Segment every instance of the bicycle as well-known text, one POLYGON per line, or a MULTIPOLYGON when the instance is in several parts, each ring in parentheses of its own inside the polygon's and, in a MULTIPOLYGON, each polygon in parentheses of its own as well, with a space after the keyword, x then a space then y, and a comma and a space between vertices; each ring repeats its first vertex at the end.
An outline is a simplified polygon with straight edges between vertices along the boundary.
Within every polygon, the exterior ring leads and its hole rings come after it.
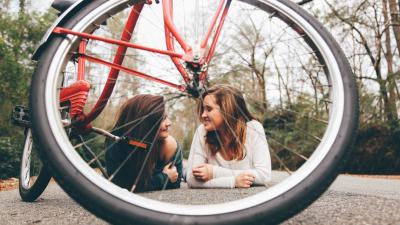
MULTIPOLYGON (((295 214, 310 204, 322 194, 338 174, 341 163, 346 157, 357 126, 358 116, 358 100, 355 82, 349 65, 343 52, 330 34, 315 19, 294 3, 286 0, 252 0, 234 1, 228 0, 197 2, 193 11, 186 2, 163 0, 162 7, 150 1, 108 0, 88 1, 82 0, 75 3, 66 10, 49 30, 33 57, 38 63, 31 83, 31 94, 32 128, 44 161, 50 168, 62 188, 81 205, 103 219, 115 223, 180 224, 234 224, 277 223, 295 214), (112 122, 106 120, 115 115, 114 108, 127 98, 138 93, 151 93, 165 96, 170 108, 175 112, 195 110, 196 101, 207 87, 217 83, 228 83, 237 87, 242 91, 253 113, 264 117, 267 139, 272 149, 280 150, 272 153, 279 167, 287 171, 290 176, 255 195, 231 202, 209 205, 178 205, 144 198, 112 184, 100 171, 105 149, 97 148, 104 135, 94 136, 92 128, 93 124, 107 131, 112 122), (81 147, 91 148, 96 157, 82 152, 81 147), (160 44, 156 39, 165 40, 166 50, 160 44), (202 28, 205 34, 203 40, 198 38, 202 28), (193 44, 187 42, 188 37, 194 37, 193 44), (186 24, 190 19, 194 19, 193 26, 186 24), (175 24, 173 14, 181 19, 175 24), (196 15, 188 18, 184 12, 196 15), (162 13, 161 24, 156 21, 162 13), (177 30, 185 30, 183 37, 177 30), (179 50, 174 44, 176 40, 179 45, 179 50), (119 22, 127 17, 126 23, 119 22), (268 116, 275 112, 273 119, 268 116), (198 26, 207 23, 211 26, 198 26), (93 165, 96 160, 101 164, 93 165)), ((193 123, 193 117, 179 117, 183 132, 188 132, 193 123)))

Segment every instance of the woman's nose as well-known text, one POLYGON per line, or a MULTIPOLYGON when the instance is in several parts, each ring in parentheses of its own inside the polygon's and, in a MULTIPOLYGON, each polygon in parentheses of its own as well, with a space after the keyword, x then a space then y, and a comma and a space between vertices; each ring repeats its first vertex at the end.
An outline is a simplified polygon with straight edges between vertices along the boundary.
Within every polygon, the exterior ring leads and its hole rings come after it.
POLYGON ((206 110, 204 110, 201 115, 202 119, 203 118, 207 117, 207 115, 205 111, 206 110))
POLYGON ((172 123, 170 119, 168 117, 166 120, 166 124, 167 126, 171 126, 171 122, 172 123))

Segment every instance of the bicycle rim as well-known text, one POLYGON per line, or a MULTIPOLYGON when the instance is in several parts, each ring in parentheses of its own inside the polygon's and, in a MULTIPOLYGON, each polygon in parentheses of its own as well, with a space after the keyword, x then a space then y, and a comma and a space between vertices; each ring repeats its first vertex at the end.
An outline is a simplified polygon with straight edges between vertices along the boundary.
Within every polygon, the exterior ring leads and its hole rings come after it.
MULTIPOLYGON (((237 1, 233 3, 221 39, 223 44, 213 57, 219 57, 216 63, 209 66, 209 75, 208 80, 209 84, 228 83, 237 87, 243 92, 250 107, 254 113, 262 118, 271 150, 271 154, 276 161, 273 169, 287 171, 288 177, 278 181, 259 193, 229 202, 206 205, 182 205, 169 203, 147 198, 118 187, 107 180, 88 164, 89 159, 75 146, 82 146, 82 143, 72 143, 61 120, 58 96, 61 82, 64 86, 69 74, 74 74, 76 70, 71 55, 77 51, 78 37, 70 35, 66 39, 58 38, 59 46, 53 50, 52 60, 48 68, 43 94, 45 101, 43 111, 46 115, 46 124, 39 127, 46 127, 52 135, 61 155, 58 159, 75 168, 89 184, 118 201, 153 212, 172 214, 191 218, 188 223, 208 220, 202 218, 228 214, 232 216, 221 222, 233 220, 235 212, 247 211, 243 215, 249 220, 254 214, 247 209, 267 210, 274 207, 288 210, 288 201, 278 200, 300 186, 303 190, 308 183, 307 179, 316 180, 324 173, 328 174, 323 183, 324 189, 334 176, 338 162, 331 158, 342 158, 356 124, 347 120, 345 115, 351 115, 350 120, 355 119, 355 92, 346 86, 354 86, 348 66, 329 35, 314 20, 290 2, 272 1, 237 1), (252 31, 258 31, 259 40, 266 40, 262 43, 252 43, 252 31), (246 61, 247 54, 251 56, 253 52, 253 61, 246 61), (265 56, 264 62, 256 62, 255 58, 259 59, 265 56), (237 22, 238 15, 247 18, 237 22), (247 45, 239 47, 239 43, 247 42, 247 45), (232 51, 224 54, 227 49, 232 51), (260 76, 260 70, 265 71, 260 76)), ((127 14, 119 9, 126 7, 128 1, 116 0, 100 4, 78 20, 65 24, 76 31, 86 32, 94 30, 94 34, 110 37, 115 37, 112 27, 118 27, 115 22, 127 14), (100 26, 107 19, 107 23, 100 26)), ((165 87, 134 77, 121 73, 120 78, 125 76, 125 80, 117 85, 108 107, 94 124, 109 130, 113 121, 106 121, 107 115, 114 119, 115 111, 124 100, 138 93, 148 93, 164 95, 166 99, 180 94, 175 91, 168 91, 165 87)), ((176 82, 183 82, 176 72, 171 72, 175 67, 171 64, 164 66, 167 61, 159 61, 159 58, 136 50, 127 52, 124 64, 139 68, 153 74, 165 73, 161 77, 176 82)), ((154 25, 156 30, 160 28, 154 20, 155 11, 143 11, 133 39, 148 44, 159 44, 150 40, 157 35, 147 26, 154 25)), ((86 107, 90 110, 91 100, 96 101, 104 84, 104 78, 97 78, 104 71, 109 71, 106 67, 91 65, 86 67, 92 87, 86 107)), ((95 56, 111 57, 116 48, 93 41, 88 43, 88 52, 95 56)), ((171 112, 179 113, 185 107, 195 108, 195 103, 190 100, 173 100, 167 105, 172 108, 171 112)), ((86 137, 85 144, 96 146, 102 138, 86 137)), ((298 198, 308 197, 312 194, 302 190, 298 198)), ((187 29, 187 36, 190 36, 190 26, 177 24, 180 28, 187 29)), ((79 192, 79 184, 70 183, 72 190, 79 192)), ((53 164, 57 171, 62 171, 63 163, 53 164)), ((191 124, 195 115, 192 114, 186 121, 191 124)), ((105 153, 100 149, 96 158, 100 158, 105 153)), ((176 139, 185 138, 177 132, 176 139)), ((174 122, 183 124, 180 117, 174 122)), ((40 135, 41 143, 47 143, 40 135)), ((153 221, 163 221, 159 217, 153 221)), ((189 124, 194 128, 198 125, 189 124)), ((262 212, 268 216, 269 212, 262 212)))
POLYGON ((39 157, 36 147, 33 143, 32 134, 31 128, 27 128, 25 135, 25 141, 24 146, 21 163, 19 182, 19 191, 20 195, 23 200, 28 202, 36 200, 37 197, 39 197, 46 187, 51 177, 45 169, 39 157))

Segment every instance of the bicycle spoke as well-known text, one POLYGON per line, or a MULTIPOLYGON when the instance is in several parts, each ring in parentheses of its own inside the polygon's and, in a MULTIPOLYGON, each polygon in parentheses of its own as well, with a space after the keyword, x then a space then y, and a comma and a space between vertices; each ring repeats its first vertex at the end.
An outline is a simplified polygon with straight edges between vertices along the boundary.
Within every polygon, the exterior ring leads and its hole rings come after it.
MULTIPOLYGON (((152 151, 155 149, 151 148, 150 149, 146 155, 146 158, 145 158, 143 163, 140 169, 135 181, 130 190, 132 192, 134 192, 141 178, 141 176, 144 170, 145 165, 147 162, 148 158, 149 158, 152 151)), ((152 129, 154 129, 156 124, 159 124, 157 123, 161 122, 162 118, 159 118, 159 119, 153 126, 150 130, 145 136, 142 141, 145 139, 152 129)), ((153 145, 157 138, 158 133, 157 131, 157 135, 155 135, 151 143, 153 145)))
POLYGON ((285 171, 289 174, 292 174, 292 172, 281 159, 277 154, 276 152, 278 151, 274 150, 272 146, 271 147, 272 151, 271 152, 274 157, 279 161, 280 166, 283 166, 285 171))
MULTIPOLYGON (((79 137, 82 142, 84 148, 83 149, 93 158, 97 158, 95 153, 91 150, 91 148, 87 145, 86 144, 82 136, 80 134, 79 137)), ((106 171, 105 171, 103 166, 101 162, 97 159, 95 161, 98 169, 100 170, 103 175, 103 176, 107 178, 108 176, 106 171)))
MULTIPOLYGON (((119 172, 126 163, 130 158, 137 150, 139 148, 135 148, 133 152, 132 150, 127 157, 121 163, 116 170, 112 173, 108 179, 111 181, 115 176, 115 175, 119 173, 119 172)), ((141 174, 145 164, 146 164, 147 158, 146 158, 142 165, 142 166, 135 182, 132 187, 131 192, 133 192, 134 188, 139 180, 141 174)), ((148 135, 150 134, 151 130, 155 128, 155 125, 158 123, 155 123, 149 132, 148 132, 144 135, 143 139, 140 140, 140 142, 143 142, 148 135)), ((110 149, 114 144, 112 144, 106 151, 110 149)), ((134 127, 130 129, 134 129, 139 123, 134 127)), ((140 120, 142 120, 146 117, 144 117, 140 120)), ((146 155, 148 156, 150 153, 150 152, 146 155)), ((152 142, 153 145, 154 141, 154 139, 152 142)), ((160 122, 159 120, 158 122, 160 122)), ((154 113, 154 110, 153 111, 154 113)))

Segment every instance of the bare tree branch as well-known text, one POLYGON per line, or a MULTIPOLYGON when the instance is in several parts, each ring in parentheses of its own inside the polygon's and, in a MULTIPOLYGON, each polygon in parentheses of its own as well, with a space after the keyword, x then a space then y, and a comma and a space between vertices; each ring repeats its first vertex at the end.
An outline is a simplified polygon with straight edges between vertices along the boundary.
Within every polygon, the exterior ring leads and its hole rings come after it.
POLYGON ((302 0, 302 1, 295 3, 299 5, 304 5, 313 1, 314 0, 302 0))

